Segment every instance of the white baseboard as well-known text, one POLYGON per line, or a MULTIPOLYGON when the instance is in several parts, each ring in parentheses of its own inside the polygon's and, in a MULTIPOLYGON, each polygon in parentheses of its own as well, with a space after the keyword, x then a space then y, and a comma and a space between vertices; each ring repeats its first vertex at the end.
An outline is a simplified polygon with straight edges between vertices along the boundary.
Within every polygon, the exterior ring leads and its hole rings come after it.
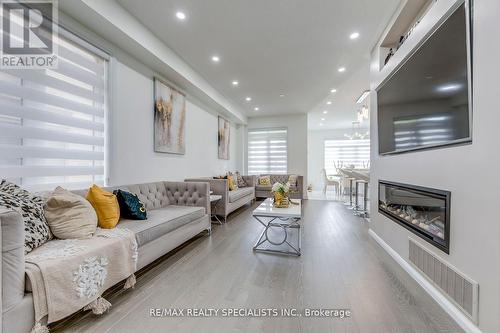
POLYGON ((370 236, 404 269, 437 303, 441 306, 446 313, 448 313, 465 332, 474 333, 481 333, 480 329, 449 300, 428 280, 409 263, 405 260, 381 238, 370 228, 369 231, 370 236))

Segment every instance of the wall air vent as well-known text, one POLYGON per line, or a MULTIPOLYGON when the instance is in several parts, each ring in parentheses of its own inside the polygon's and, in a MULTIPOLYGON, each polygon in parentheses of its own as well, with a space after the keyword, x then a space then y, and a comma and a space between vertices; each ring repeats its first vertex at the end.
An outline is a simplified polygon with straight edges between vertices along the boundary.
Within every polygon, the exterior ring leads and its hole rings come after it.
POLYGON ((478 324, 478 297, 479 288, 478 283, 470 279, 459 272, 449 264, 431 253, 421 245, 411 238, 409 240, 409 259, 412 264, 436 286, 460 309, 475 323, 478 324))

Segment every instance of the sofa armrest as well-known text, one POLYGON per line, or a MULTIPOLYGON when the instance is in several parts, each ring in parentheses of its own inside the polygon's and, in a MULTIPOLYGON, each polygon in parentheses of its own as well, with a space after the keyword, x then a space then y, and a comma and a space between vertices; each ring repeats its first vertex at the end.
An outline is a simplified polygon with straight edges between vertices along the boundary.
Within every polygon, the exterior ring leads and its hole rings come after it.
POLYGON ((298 198, 303 199, 304 197, 304 177, 301 175, 297 175, 297 177, 296 190, 295 188, 292 192, 293 196, 294 194, 293 198, 298 198))
POLYGON ((0 208, 0 224, 2 259, 0 262, 1 272, 1 300, 0 307, 1 313, 6 312, 21 302, 24 296, 25 284, 25 264, 24 245, 25 237, 24 224, 22 215, 17 212, 10 209, 0 208))
POLYGON ((304 182, 303 178, 305 178, 301 175, 300 174, 297 178, 297 189, 300 195, 300 198, 303 199, 304 197, 303 192, 304 194, 304 182))
POLYGON ((246 182, 248 187, 255 187, 256 185, 256 176, 254 175, 249 175, 247 176, 242 176, 243 180, 246 182))
POLYGON ((207 214, 210 214, 210 205, 209 188, 209 184, 205 182, 164 182, 167 192, 166 194, 168 198, 171 205, 186 206, 193 206, 204 207, 207 214))
POLYGON ((229 192, 227 179, 223 179, 203 178, 191 178, 184 181, 189 182, 205 182, 209 183, 210 189, 214 193, 212 194, 221 195, 222 197, 221 202, 223 203, 224 207, 228 202, 229 192))

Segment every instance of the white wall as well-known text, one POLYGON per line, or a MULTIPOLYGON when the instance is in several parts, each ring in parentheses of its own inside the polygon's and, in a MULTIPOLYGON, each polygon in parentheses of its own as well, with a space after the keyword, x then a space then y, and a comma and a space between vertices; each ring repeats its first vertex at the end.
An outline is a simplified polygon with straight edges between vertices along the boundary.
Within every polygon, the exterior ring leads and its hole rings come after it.
POLYGON ((324 183, 323 177, 321 172, 324 167, 325 158, 324 155, 324 140, 340 140, 345 139, 344 134, 350 134, 351 129, 332 129, 328 130, 309 130, 308 135, 308 155, 307 159, 308 163, 308 183, 313 185, 313 191, 322 190, 324 183))
POLYGON ((146 182, 162 180, 182 180, 188 177, 211 176, 222 174, 229 170, 234 171, 237 165, 236 161, 240 153, 236 149, 238 143, 236 127, 232 123, 230 140, 231 144, 230 160, 219 160, 217 148, 217 131, 218 123, 217 116, 206 111, 187 99, 186 130, 186 155, 155 153, 153 147, 153 81, 151 76, 142 74, 123 63, 117 62, 114 66, 112 110, 111 162, 109 176, 109 185, 115 185, 146 182))
MULTIPOLYGON (((272 128, 283 127, 287 128, 288 142, 287 141, 288 148, 287 159, 288 173, 298 174, 304 176, 304 191, 307 185, 308 166, 307 163, 307 125, 308 119, 306 114, 301 115, 288 115, 273 117, 254 117, 248 119, 248 129, 272 128)), ((245 138, 245 162, 247 159, 247 143, 245 138)))
POLYGON ((186 91, 181 87, 173 84, 166 72, 159 71, 150 64, 142 63, 143 58, 138 58, 101 36, 106 33, 100 25, 85 26, 70 16, 78 17, 75 12, 59 12, 60 24, 91 43, 100 47, 110 54, 112 58, 110 65, 110 108, 109 163, 107 172, 109 185, 116 185, 164 180, 183 180, 190 177, 221 175, 230 170, 241 170, 243 149, 242 144, 243 127, 236 128, 231 121, 231 141, 230 160, 219 160, 217 154, 217 111, 207 106, 205 102, 196 98, 194 94, 187 92, 186 138, 186 155, 180 155, 155 153, 153 143, 153 77, 158 76, 181 91, 186 91))
MULTIPOLYGON (((498 77, 500 77, 500 44, 491 41, 500 35, 500 24, 499 20, 500 4, 499 0, 482 0, 474 2, 473 89, 473 143, 468 145, 382 157, 378 155, 377 119, 376 111, 372 112, 371 126, 372 140, 371 196, 376 199, 378 179, 382 179, 442 189, 451 191, 451 239, 449 256, 435 248, 377 212, 377 200, 373 200, 371 210, 374 214, 371 219, 371 228, 404 259, 408 261, 408 237, 414 238, 436 255, 454 266, 466 275, 479 283, 479 328, 484 332, 500 332, 500 222, 496 210, 500 202, 500 178, 497 171, 500 164, 500 132, 498 128, 500 117, 498 110, 498 77)), ((371 81, 380 82, 382 78, 376 69, 375 56, 371 81)), ((436 8, 443 8, 455 1, 443 0, 435 3, 436 8)), ((372 98, 372 110, 376 110, 376 98, 372 98)), ((437 15, 437 11, 430 10, 430 15, 437 15)), ((422 29, 427 24, 422 21, 422 29)), ((419 35, 417 29, 414 34, 419 35)))

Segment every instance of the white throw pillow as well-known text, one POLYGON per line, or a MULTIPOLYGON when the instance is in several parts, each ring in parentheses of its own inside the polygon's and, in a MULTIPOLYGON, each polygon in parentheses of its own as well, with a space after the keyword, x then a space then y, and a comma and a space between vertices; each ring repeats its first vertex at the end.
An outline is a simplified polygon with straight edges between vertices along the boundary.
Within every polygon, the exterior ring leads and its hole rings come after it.
POLYGON ((59 187, 57 187, 52 194, 48 196, 45 206, 45 216, 48 224, 54 236, 60 239, 83 239, 92 237, 96 230, 97 226, 97 216, 95 211, 91 204, 85 198, 59 187))

